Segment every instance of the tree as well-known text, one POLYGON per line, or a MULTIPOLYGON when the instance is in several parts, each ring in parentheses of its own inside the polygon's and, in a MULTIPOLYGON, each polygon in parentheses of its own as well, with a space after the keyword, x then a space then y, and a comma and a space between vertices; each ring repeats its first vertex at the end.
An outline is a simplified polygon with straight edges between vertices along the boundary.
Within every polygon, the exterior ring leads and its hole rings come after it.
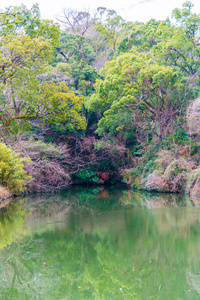
POLYGON ((159 33, 159 27, 165 25, 169 24, 168 20, 164 21, 157 21, 153 19, 152 19, 146 23, 136 22, 135 23, 129 22, 126 23, 120 32, 119 37, 119 41, 117 49, 118 50, 118 54, 122 53, 129 52, 133 46, 137 47, 138 51, 141 52, 145 51, 146 52, 151 50, 153 46, 157 45, 161 41, 161 37, 159 33))
POLYGON ((159 64, 151 53, 139 53, 134 49, 129 53, 123 54, 106 63, 106 67, 100 71, 105 78, 104 80, 97 80, 95 85, 96 93, 86 103, 86 107, 90 110, 94 111, 96 110, 101 111, 103 115, 98 124, 98 128, 96 132, 102 135, 106 132, 113 136, 117 133, 134 137, 135 132, 141 133, 142 129, 148 136, 148 132, 153 132, 161 139, 165 136, 170 133, 173 128, 173 122, 183 113, 184 107, 184 87, 181 75, 178 71, 170 67, 159 64))
POLYGON ((60 62, 64 63, 67 68, 68 65, 68 70, 67 74, 69 77, 69 84, 77 90, 77 92, 84 96, 87 96, 94 92, 93 85, 95 81, 98 76, 97 72, 93 64, 96 58, 96 54, 93 48, 88 39, 83 36, 73 34, 64 32, 62 32, 60 38, 60 47, 57 48, 58 54, 54 59, 54 63, 60 63, 60 62))
POLYGON ((109 10, 104 7, 99 7, 97 10, 101 18, 104 18, 104 20, 97 23, 96 30, 102 34, 102 35, 106 40, 112 47, 114 51, 116 50, 116 46, 118 41, 118 36, 120 31, 123 27, 125 23, 121 16, 117 15, 116 11, 114 10, 109 10))
POLYGON ((41 72, 46 61, 50 59, 52 54, 52 49, 48 42, 41 38, 34 38, 32 39, 26 35, 18 36, 9 35, 0 40, 0 46, 1 50, 0 59, 0 87, 2 91, 8 81, 12 81, 14 77, 19 79, 21 73, 25 73, 25 77, 29 73, 36 76, 39 72, 41 72))
POLYGON ((174 66, 180 70, 184 75, 190 77, 194 77, 198 73, 200 66, 200 50, 199 45, 200 19, 200 15, 195 14, 191 13, 192 3, 189 1, 183 4, 183 9, 177 9, 173 10, 173 16, 176 22, 176 26, 166 25, 164 24, 159 28, 157 33, 160 34, 161 42, 156 45, 153 50, 154 53, 161 58, 162 62, 165 62, 167 65, 174 66))
POLYGON ((56 19, 67 27, 65 27, 65 30, 71 33, 76 34, 83 36, 84 36, 89 29, 96 21, 96 15, 92 16, 89 11, 76 11, 72 9, 67 9, 69 10, 64 9, 63 12, 63 16, 62 16, 56 19))
MULTIPOLYGON (((92 65, 98 71, 104 66, 106 61, 112 57, 114 52, 112 48, 112 43, 111 39, 113 39, 111 31, 111 24, 114 19, 115 12, 110 10, 111 11, 104 10, 102 7, 98 12, 93 15, 88 11, 74 11, 72 10, 64 11, 64 16, 58 19, 58 21, 65 25, 65 32, 61 32, 61 45, 56 49, 62 56, 62 58, 71 63, 73 59, 80 61, 86 64, 92 65), (107 11, 107 18, 105 22, 110 23, 110 29, 104 27, 109 25, 105 25, 102 19, 102 14, 106 14, 107 11), (111 32, 105 35, 104 32, 109 30, 111 32), (113 18, 112 22, 109 18, 113 18), (107 36, 110 35, 110 38, 107 36)), ((117 28, 118 16, 115 19, 115 27, 113 23, 113 27, 117 28)), ((80 73, 83 66, 79 69, 80 73)), ((86 90, 86 95, 88 94, 86 90)))
MULTIPOLYGON (((54 37, 57 37, 57 32, 51 31, 49 37, 43 31, 42 26, 48 24, 42 21, 36 29, 41 30, 41 36, 35 37, 33 34, 34 23, 30 32, 26 30, 27 24, 20 26, 20 32, 18 32, 18 27, 14 28, 12 34, 7 34, 4 38, 0 39, 0 50, 1 48, 0 60, 0 124, 6 129, 10 128, 14 133, 20 129, 20 124, 28 125, 30 123, 20 121, 24 120, 35 119, 42 119, 42 123, 49 122, 54 123, 64 121, 68 123, 70 128, 85 128, 86 125, 85 120, 79 113, 83 104, 83 99, 75 95, 73 91, 69 90, 66 84, 61 82, 57 85, 51 81, 47 82, 43 81, 40 75, 44 72, 45 66, 51 61, 53 50, 53 46, 55 41, 54 37)), ((18 24, 18 20, 13 21, 11 26, 15 26, 14 23, 18 24)), ((19 12, 21 8, 14 8, 19 12)), ((5 24, 9 27, 11 25, 5 24)))
POLYGON ((34 4, 31 9, 27 9, 25 5, 17 6, 12 6, 3 11, 0 12, 0 36, 16 35, 17 36, 22 35, 26 35, 32 38, 42 37, 50 42, 52 46, 58 45, 59 41, 59 36, 60 32, 59 25, 54 23, 50 20, 42 20, 40 17, 40 12, 38 4, 34 4))
POLYGON ((186 36, 191 39, 193 38, 195 38, 197 42, 199 40, 200 26, 200 14, 192 13, 192 11, 191 11, 194 6, 191 1, 185 1, 182 6, 183 8, 181 9, 175 8, 172 13, 172 15, 176 22, 176 25, 184 29, 186 33, 186 36))

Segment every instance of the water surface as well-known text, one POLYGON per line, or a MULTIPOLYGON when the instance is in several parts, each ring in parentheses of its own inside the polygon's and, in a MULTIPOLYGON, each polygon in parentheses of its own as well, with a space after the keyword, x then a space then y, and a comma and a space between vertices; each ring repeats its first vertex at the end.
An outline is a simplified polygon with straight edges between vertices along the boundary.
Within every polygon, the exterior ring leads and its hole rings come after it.
POLYGON ((37 196, 30 198, 18 198, 7 207, 0 210, 0 299, 46 299, 50 300, 65 299, 168 299, 200 299, 200 199, 174 195, 141 193, 122 190, 99 188, 91 189, 81 187, 50 196, 37 196))

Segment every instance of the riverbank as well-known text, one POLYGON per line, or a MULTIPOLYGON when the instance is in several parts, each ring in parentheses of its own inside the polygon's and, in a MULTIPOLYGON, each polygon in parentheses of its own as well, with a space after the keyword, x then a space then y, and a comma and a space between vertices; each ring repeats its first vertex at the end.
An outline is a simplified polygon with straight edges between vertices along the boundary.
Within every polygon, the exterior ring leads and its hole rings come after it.
POLYGON ((12 195, 10 193, 7 189, 1 186, 0 187, 0 209, 2 207, 1 204, 3 202, 6 200, 9 200, 7 199, 11 198, 12 195))
POLYGON ((142 170, 137 168, 128 169, 123 172, 123 176, 124 180, 129 186, 129 187, 152 192, 177 193, 184 193, 193 196, 200 196, 200 166, 193 160, 189 157, 185 157, 175 153, 169 150, 161 150, 156 159, 148 161, 142 170))
POLYGON ((73 145, 61 144, 59 145, 32 140, 22 141, 14 144, 15 152, 5 145, 4 148, 11 152, 10 158, 7 162, 8 168, 12 167, 11 174, 15 174, 19 175, 18 169, 15 168, 18 162, 20 169, 20 176, 18 181, 16 181, 17 176, 8 177, 10 186, 6 185, 9 191, 4 187, 0 185, 0 201, 7 199, 11 196, 21 194, 25 190, 29 195, 36 192, 41 193, 60 191, 60 189, 67 188, 73 185, 89 185, 93 186, 114 185, 125 184, 127 188, 134 189, 145 190, 151 192, 176 193, 184 193, 193 196, 200 196, 200 164, 198 150, 191 156, 188 147, 174 147, 174 150, 161 150, 157 152, 151 144, 142 156, 134 157, 127 152, 125 147, 112 147, 109 143, 98 146, 98 140, 85 139, 79 140, 80 143, 75 154, 73 145), (14 158, 14 163, 10 164, 14 158))

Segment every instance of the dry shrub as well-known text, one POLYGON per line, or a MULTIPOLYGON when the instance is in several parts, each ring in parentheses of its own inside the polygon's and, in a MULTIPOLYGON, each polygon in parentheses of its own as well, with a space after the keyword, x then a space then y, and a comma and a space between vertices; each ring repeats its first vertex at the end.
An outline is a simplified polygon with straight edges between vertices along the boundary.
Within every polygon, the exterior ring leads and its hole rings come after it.
POLYGON ((66 171, 60 164, 53 161, 43 160, 44 161, 35 162, 27 168, 27 172, 32 175, 32 180, 28 183, 27 187, 28 191, 35 192, 48 192, 57 189, 63 188, 68 186, 70 182, 70 177, 68 173, 66 171))
POLYGON ((0 201, 4 200, 10 197, 11 197, 11 195, 8 190, 4 187, 0 186, 0 201))
POLYGON ((148 175, 145 186, 147 190, 155 191, 162 190, 163 186, 164 185, 162 175, 161 177, 158 170, 155 170, 154 172, 148 175))
POLYGON ((41 141, 35 141, 32 139, 28 141, 19 140, 14 146, 16 151, 20 153, 26 157, 28 156, 32 161, 32 163, 25 166, 25 169, 28 174, 32 176, 32 179, 28 182, 27 187, 28 192, 48 192, 65 187, 69 186, 70 182, 70 176, 67 167, 67 165, 70 160, 70 156, 68 148, 64 145, 60 145, 46 144, 41 141))
POLYGON ((185 146, 181 146, 180 153, 182 157, 186 157, 185 158, 190 156, 190 150, 188 145, 183 145, 185 146))
POLYGON ((163 175, 164 185, 163 187, 165 191, 179 192, 183 191, 185 188, 186 181, 188 172, 192 171, 191 170, 190 164, 184 159, 182 158, 178 159, 176 159, 169 165, 168 165, 163 175))
POLYGON ((161 150, 158 154, 158 158, 159 159, 155 160, 156 167, 161 171, 164 171, 168 165, 172 163, 174 159, 174 156, 175 154, 168 150, 161 150))
POLYGON ((191 163, 184 158, 174 158, 172 152, 168 151, 161 151, 157 160, 156 159, 156 164, 157 170, 156 170, 148 176, 145 183, 145 187, 149 190, 156 190, 166 192, 180 192, 184 190, 186 185, 188 174, 192 170, 191 163))
POLYGON ((189 134, 191 135, 195 135, 200 133, 200 98, 199 98, 195 100, 194 100, 190 105, 187 112, 187 121, 189 129, 189 134))
POLYGON ((33 138, 27 141, 21 140, 14 144, 15 151, 21 154, 21 156, 28 157, 32 160, 32 164, 26 165, 25 168, 28 174, 32 176, 32 180, 29 182, 27 187, 29 192, 38 191, 36 192, 43 191, 45 192, 69 186, 72 182, 71 178, 76 181, 76 175, 81 173, 82 169, 83 170, 99 173, 100 184, 110 180, 114 182, 114 178, 118 182, 122 179, 119 171, 127 164, 127 160, 131 160, 130 156, 123 145, 112 144, 107 141, 101 143, 93 137, 86 138, 74 138, 69 141, 69 145, 63 145, 47 144, 41 141, 35 141, 33 138))
POLYGON ((70 174, 74 175, 79 174, 82 170, 86 170, 96 172, 101 184, 102 183, 110 181, 114 182, 118 182, 122 180, 121 171, 129 162, 130 168, 132 164, 132 158, 125 147, 122 145, 117 145, 114 140, 111 144, 111 142, 105 139, 100 141, 92 137, 74 140, 70 150, 71 160, 69 164, 70 174))
POLYGON ((188 174, 187 179, 186 188, 186 192, 191 195, 195 195, 200 196, 200 168, 196 168, 198 169, 193 170, 188 174))
POLYGON ((47 144, 39 140, 37 141, 33 139, 31 139, 26 141, 22 140, 19 141, 12 146, 15 148, 15 151, 22 154, 23 152, 24 156, 26 156, 30 157, 32 161, 34 161, 42 159, 52 159, 54 160, 67 162, 70 158, 69 150, 67 146, 62 144, 56 145, 51 143, 47 144))
POLYGON ((96 174, 99 179, 99 183, 104 184, 108 179, 111 174, 109 173, 111 172, 96 172, 96 174))
POLYGON ((161 151, 156 162, 156 166, 157 170, 150 174, 144 182, 145 186, 148 190, 153 190, 167 192, 183 192, 183 191, 192 195, 200 195, 200 170, 197 166, 193 161, 189 161, 185 158, 179 156, 178 158, 174 157, 173 159, 173 153, 170 151, 161 151))
POLYGON ((199 196, 200 196, 200 180, 199 180, 195 182, 193 187, 191 189, 189 193, 190 195, 199 196))
POLYGON ((105 138, 100 141, 96 140, 94 140, 95 149, 99 152, 97 152, 99 156, 100 156, 104 159, 109 161, 115 168, 117 170, 121 169, 125 169, 128 164, 130 168, 133 166, 133 159, 132 155, 128 152, 126 148, 123 144, 119 144, 119 142, 114 140, 112 142, 108 140, 104 137, 105 138))

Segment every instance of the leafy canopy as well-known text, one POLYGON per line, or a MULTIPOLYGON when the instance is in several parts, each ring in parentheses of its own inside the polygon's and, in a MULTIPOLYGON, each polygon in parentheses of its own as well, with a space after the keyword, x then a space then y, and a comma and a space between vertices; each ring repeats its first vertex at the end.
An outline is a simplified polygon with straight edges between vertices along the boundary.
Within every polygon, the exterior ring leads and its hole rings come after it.
POLYGON ((46 67, 51 61, 54 49, 53 46, 58 40, 59 34, 58 26, 52 22, 40 20, 38 6, 33 6, 31 10, 27 10, 25 6, 20 7, 14 7, 1 14, 2 22, 2 32, 5 36, 0 39, 0 124, 4 129, 16 132, 22 129, 23 119, 28 125, 27 120, 32 119, 42 119, 42 123, 49 123, 66 122, 69 128, 84 129, 86 125, 85 119, 81 116, 80 111, 83 104, 83 98, 75 95, 67 86, 63 81, 56 85, 53 81, 45 81, 42 75, 46 67))
POLYGON ((99 110, 103 115, 98 124, 98 128, 96 132, 102 135, 105 131, 113 135, 120 131, 126 132, 133 130, 137 126, 137 118, 143 119, 152 124, 158 121, 160 128, 160 135, 163 135, 163 127, 171 122, 177 113, 177 109, 183 104, 180 96, 183 92, 183 83, 181 75, 177 70, 170 67, 159 64, 151 53, 138 53, 134 48, 130 53, 126 53, 114 58, 111 62, 107 62, 105 68, 101 70, 101 74, 106 78, 98 81, 95 83, 96 94, 91 96, 86 103, 87 109, 94 111, 99 110), (161 124, 162 117, 165 121, 165 124, 161 124))
POLYGON ((40 17, 40 12, 38 4, 34 4, 30 10, 26 8, 26 6, 22 4, 21 6, 12 6, 3 11, 0 12, 0 36, 15 35, 26 35, 32 38, 42 37, 45 39, 50 41, 53 46, 58 45, 59 41, 59 36, 60 32, 59 25, 54 23, 50 20, 42 20, 40 17))

